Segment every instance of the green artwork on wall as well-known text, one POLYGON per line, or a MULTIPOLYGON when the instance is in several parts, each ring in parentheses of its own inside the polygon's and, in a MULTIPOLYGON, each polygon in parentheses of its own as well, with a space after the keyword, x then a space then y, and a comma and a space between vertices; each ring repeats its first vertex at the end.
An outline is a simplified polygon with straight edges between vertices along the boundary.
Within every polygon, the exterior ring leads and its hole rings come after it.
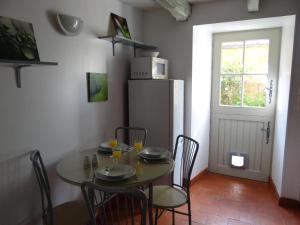
POLYGON ((126 38, 131 39, 131 37, 127 23, 127 20, 124 18, 113 13, 111 13, 111 17, 114 25, 115 30, 117 34, 117 35, 122 36, 126 38))
POLYGON ((108 99, 108 85, 107 74, 105 73, 87 73, 88 94, 88 101, 91 102, 107 101, 108 99))
POLYGON ((0 16, 0 59, 20 60, 39 61, 39 56, 36 42, 35 38, 32 24, 27 22, 10 18, 0 16))

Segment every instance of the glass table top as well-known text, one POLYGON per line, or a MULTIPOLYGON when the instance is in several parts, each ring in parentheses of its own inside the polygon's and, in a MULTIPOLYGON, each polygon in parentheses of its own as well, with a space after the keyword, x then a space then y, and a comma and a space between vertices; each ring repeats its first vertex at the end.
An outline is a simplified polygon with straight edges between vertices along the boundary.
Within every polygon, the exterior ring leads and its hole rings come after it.
POLYGON ((84 167, 84 160, 85 156, 89 156, 90 160, 96 153, 98 161, 98 168, 103 167, 112 167, 113 163, 113 158, 108 154, 99 153, 97 148, 93 148, 82 151, 73 153, 62 160, 58 163, 56 169, 58 176, 66 182, 71 184, 80 186, 83 182, 88 181, 95 181, 100 184, 106 186, 130 187, 134 187, 141 186, 151 183, 156 180, 168 174, 173 171, 174 167, 174 161, 171 157, 166 160, 154 162, 145 161, 138 156, 135 150, 132 150, 128 152, 124 152, 119 160, 118 164, 124 164, 133 166, 136 170, 136 176, 122 181, 103 181, 98 179, 94 180, 94 170, 90 167, 86 169, 84 167))

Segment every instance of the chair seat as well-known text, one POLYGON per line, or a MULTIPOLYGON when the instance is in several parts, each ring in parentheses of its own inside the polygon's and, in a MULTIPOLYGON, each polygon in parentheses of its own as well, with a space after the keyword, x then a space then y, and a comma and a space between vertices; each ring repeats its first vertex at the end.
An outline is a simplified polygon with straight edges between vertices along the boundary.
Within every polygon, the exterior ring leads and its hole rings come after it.
MULTIPOLYGON (((156 186, 153 186, 153 206, 159 208, 176 208, 187 203, 187 196, 186 192, 177 188, 174 188, 170 186, 166 185, 160 185, 156 186)), ((145 192, 148 197, 149 195, 148 188, 145 192)))
POLYGON ((57 206, 53 208, 53 213, 54 225, 87 225, 90 221, 88 210, 84 202, 82 201, 73 201, 71 202, 67 202, 57 206))

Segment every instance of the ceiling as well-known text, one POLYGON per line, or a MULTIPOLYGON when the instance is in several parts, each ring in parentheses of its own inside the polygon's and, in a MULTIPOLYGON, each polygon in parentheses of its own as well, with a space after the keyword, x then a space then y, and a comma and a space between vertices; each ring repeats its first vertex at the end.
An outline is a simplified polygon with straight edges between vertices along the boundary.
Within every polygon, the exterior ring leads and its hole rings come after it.
MULTIPOLYGON (((147 9, 156 7, 160 6, 154 1, 156 0, 118 0, 120 1, 127 4, 132 6, 135 7, 143 9, 147 9)), ((213 0, 187 0, 191 3, 199 3, 204 2, 211 1, 213 0)))

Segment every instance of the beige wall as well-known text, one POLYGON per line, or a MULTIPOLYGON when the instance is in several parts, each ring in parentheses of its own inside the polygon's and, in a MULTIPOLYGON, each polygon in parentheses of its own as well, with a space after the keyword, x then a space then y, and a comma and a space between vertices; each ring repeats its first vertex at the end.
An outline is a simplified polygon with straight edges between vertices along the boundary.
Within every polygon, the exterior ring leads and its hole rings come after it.
POLYGON ((54 67, 45 67, 25 68, 22 73, 22 88, 16 88, 13 69, 0 66, 0 214, 0 224, 7 225, 25 224, 33 219, 41 209, 39 193, 27 152, 36 148, 40 150, 44 158, 50 176, 54 205, 80 196, 80 189, 62 182, 55 173, 55 164, 63 157, 81 148, 89 146, 95 146, 103 140, 112 136, 114 127, 125 124, 127 120, 127 78, 129 74, 129 61, 132 56, 132 49, 117 45, 115 58, 112 54, 111 43, 96 39, 97 35, 106 35, 110 11, 126 17, 133 37, 137 39, 141 38, 141 23, 142 17, 140 12, 122 4, 117 1, 107 0, 54 0, 50 1, 44 0, 39 1, 31 0, 0 0, 0 15, 28 21, 33 23, 36 39, 41 60, 56 61, 60 64, 54 67), (87 103, 86 72, 107 72, 109 83, 109 98, 108 102, 92 103, 87 103), (74 15, 82 18, 84 22, 84 28, 81 35, 74 37, 64 36, 57 32, 48 17, 48 10, 74 15))
MULTIPOLYGON (((161 56, 169 59, 170 63, 170 77, 184 79, 186 83, 185 90, 186 105, 185 106, 185 133, 191 135, 191 106, 192 84, 192 42, 193 26, 196 25, 245 20, 257 18, 274 17, 295 14, 299 15, 300 3, 296 0, 267 0, 261 1, 260 13, 247 13, 246 1, 236 0, 226 0, 228 1, 217 0, 217 1, 194 5, 192 9, 192 16, 187 22, 181 23, 176 22, 168 13, 162 10, 149 11, 144 13, 144 28, 143 33, 144 41, 158 45, 161 52, 161 56)), ((288 117, 287 139, 286 141, 284 171, 283 174, 282 196, 296 199, 300 199, 299 193, 300 191, 300 181, 299 169, 300 150, 299 152, 300 140, 299 136, 300 130, 300 122, 299 111, 296 106, 297 96, 297 91, 300 87, 300 77, 299 79, 300 68, 299 63, 294 63, 292 77, 291 96, 288 117)), ((297 37, 300 31, 299 19, 297 19, 296 26, 296 35, 294 51, 294 62, 300 61, 300 43, 297 37)))

